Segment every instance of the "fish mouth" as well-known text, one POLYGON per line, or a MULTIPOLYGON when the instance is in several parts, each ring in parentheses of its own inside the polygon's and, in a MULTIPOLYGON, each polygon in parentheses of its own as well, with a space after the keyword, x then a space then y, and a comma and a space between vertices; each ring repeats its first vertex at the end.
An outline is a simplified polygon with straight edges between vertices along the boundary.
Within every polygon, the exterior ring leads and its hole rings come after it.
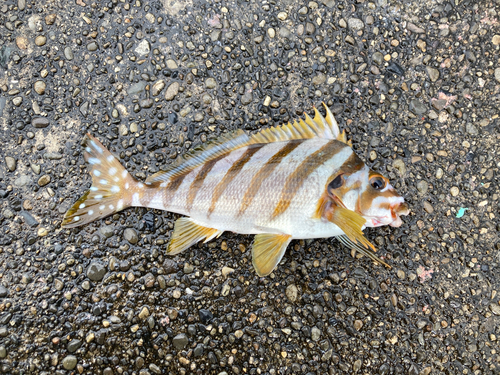
POLYGON ((391 207, 391 211, 393 219, 394 219, 389 225, 393 227, 399 227, 401 226, 403 222, 401 218, 401 216, 405 216, 409 214, 409 209, 407 204, 405 203, 401 203, 393 207, 391 207))

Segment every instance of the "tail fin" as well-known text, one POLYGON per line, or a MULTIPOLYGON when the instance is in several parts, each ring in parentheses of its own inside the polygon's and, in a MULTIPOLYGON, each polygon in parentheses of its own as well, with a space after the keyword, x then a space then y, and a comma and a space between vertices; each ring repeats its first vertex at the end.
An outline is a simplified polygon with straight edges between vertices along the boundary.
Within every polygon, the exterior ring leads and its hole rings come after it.
POLYGON ((132 204, 132 195, 129 190, 137 184, 136 180, 132 177, 120 163, 118 159, 111 154, 97 139, 87 134, 84 141, 84 157, 89 166, 93 182, 91 187, 68 211, 65 215, 62 226, 68 228, 76 227, 110 215, 120 211, 128 207, 132 204))

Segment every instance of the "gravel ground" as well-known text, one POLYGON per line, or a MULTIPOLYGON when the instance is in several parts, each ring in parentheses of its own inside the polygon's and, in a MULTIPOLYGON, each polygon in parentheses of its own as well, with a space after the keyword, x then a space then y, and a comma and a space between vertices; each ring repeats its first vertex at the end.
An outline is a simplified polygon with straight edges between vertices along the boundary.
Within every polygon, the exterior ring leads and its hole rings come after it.
POLYGON ((323 0, 300 2, 289 0, 163 0, 93 0, 3 0, 0 4, 0 350, 0 374, 351 374, 500 374, 499 160, 500 150, 500 1, 323 0), (229 233, 172 258, 164 254, 177 215, 145 209, 131 209, 77 229, 60 229, 63 214, 90 185, 81 150, 83 136, 88 131, 104 142, 139 180, 157 171, 190 148, 236 128, 252 131, 289 121, 325 101, 353 141, 354 149, 369 165, 387 175, 406 198, 412 211, 401 228, 375 228, 366 233, 394 268, 386 269, 343 248, 336 240, 293 241, 279 268, 267 278, 258 278, 251 267, 251 237, 229 233))

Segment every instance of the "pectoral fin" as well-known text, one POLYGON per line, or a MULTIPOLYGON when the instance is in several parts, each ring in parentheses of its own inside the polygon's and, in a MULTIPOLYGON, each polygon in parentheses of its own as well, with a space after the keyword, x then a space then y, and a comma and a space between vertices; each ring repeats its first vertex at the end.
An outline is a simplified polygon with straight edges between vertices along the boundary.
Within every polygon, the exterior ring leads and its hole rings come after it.
POLYGON ((270 274, 278 264, 282 258, 287 247, 291 240, 291 235, 281 234, 259 234, 255 236, 252 248, 252 262, 257 274, 262 277, 270 274))
POLYGON ((206 243, 215 237, 219 236, 224 232, 216 229, 204 227, 195 223, 191 218, 185 217, 180 217, 175 223, 173 234, 167 248, 167 253, 170 255, 175 255, 204 239, 206 243))
POLYGON ((339 206, 335 206, 331 211, 331 215, 328 219, 339 227, 352 242, 359 245, 363 246, 367 249, 371 248, 374 251, 376 251, 375 247, 363 236, 362 228, 366 221, 362 216, 355 212, 345 208, 339 206))
POLYGON ((368 257, 373 260, 382 264, 389 268, 393 268, 391 266, 376 256, 373 250, 365 248, 352 241, 345 235, 341 235, 336 237, 341 243, 350 248, 368 257))

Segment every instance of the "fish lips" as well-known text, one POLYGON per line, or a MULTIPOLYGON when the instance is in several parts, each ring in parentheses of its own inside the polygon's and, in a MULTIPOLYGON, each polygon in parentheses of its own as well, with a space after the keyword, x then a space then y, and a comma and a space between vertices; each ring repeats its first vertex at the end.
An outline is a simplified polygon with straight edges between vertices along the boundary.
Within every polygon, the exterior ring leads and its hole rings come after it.
POLYGON ((401 203, 394 207, 391 207, 391 212, 394 219, 389 225, 393 227, 399 227, 401 226, 403 222, 401 218, 401 216, 405 216, 409 214, 409 209, 407 204, 405 203, 401 203))

